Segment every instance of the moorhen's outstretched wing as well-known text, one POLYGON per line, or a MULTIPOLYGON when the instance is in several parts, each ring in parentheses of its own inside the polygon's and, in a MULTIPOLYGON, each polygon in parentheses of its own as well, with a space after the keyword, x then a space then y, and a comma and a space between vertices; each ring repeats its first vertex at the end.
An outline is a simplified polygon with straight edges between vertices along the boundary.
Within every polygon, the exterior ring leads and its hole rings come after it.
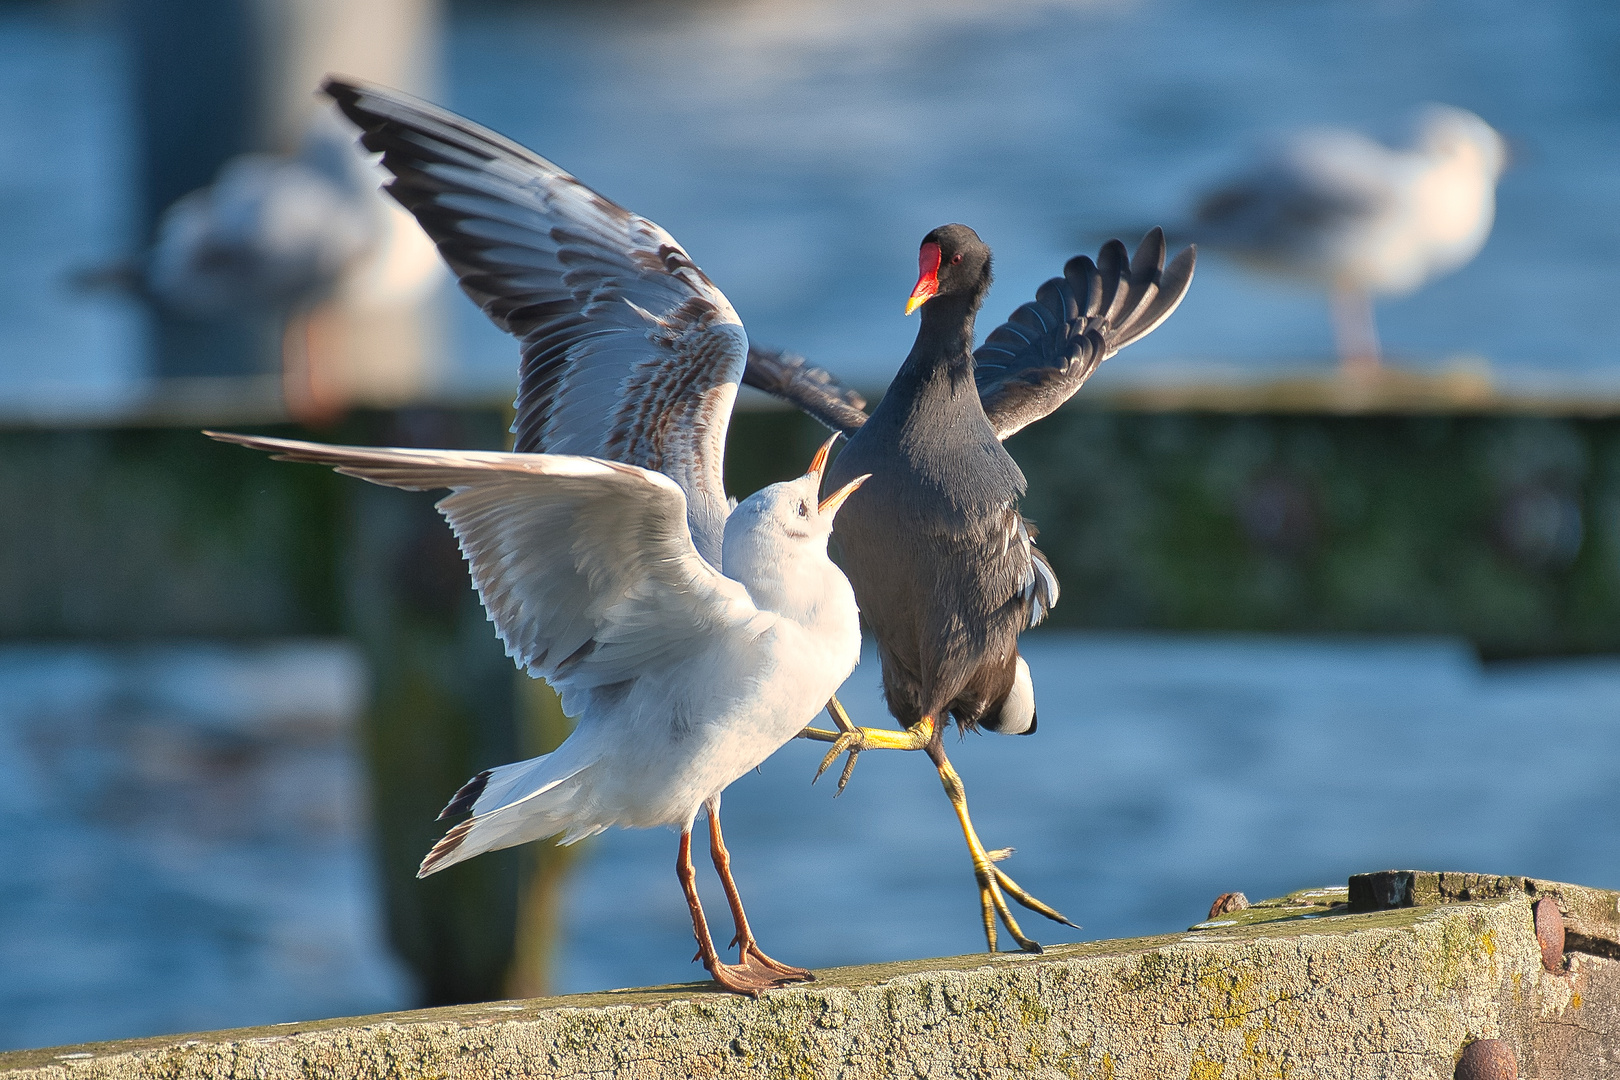
MULTIPOLYGON (((1086 255, 1070 260, 1063 276, 1042 284, 1035 301, 1023 305, 989 335, 975 353, 977 385, 986 414, 1001 440, 1053 411, 1074 394, 1102 361, 1152 331, 1173 313, 1186 292, 1194 270, 1196 249, 1188 246, 1166 266, 1163 230, 1156 228, 1149 232, 1132 258, 1118 239, 1103 246, 1095 263, 1086 255)), ((839 384, 834 376, 796 356, 751 345, 742 382, 787 401, 831 429, 850 435, 866 421, 859 395, 839 384)))
POLYGON ((809 364, 802 356, 750 345, 742 382, 791 404, 834 431, 850 436, 866 422, 865 401, 861 395, 840 385, 830 373, 809 364))
POLYGON ((975 352, 977 385, 985 412, 999 438, 1004 439, 1059 407, 1081 387, 1103 360, 1157 328, 1179 306, 1193 275, 1196 251, 1188 246, 1166 265, 1163 230, 1155 228, 1147 234, 1132 257, 1118 239, 1104 245, 1095 261, 1084 255, 1068 261, 1062 277, 1050 279, 1039 288, 1036 300, 1019 307, 1007 321, 991 332, 975 352))
POLYGON ((453 489, 437 506, 454 531, 480 597, 510 658, 563 693, 564 711, 577 716, 584 705, 570 694, 634 678, 662 665, 681 662, 712 643, 714 634, 744 630, 760 613, 743 585, 719 573, 697 555, 687 528, 682 489, 661 473, 610 461, 557 455, 338 446, 281 439, 208 432, 212 438, 272 453, 277 459, 322 464, 375 483, 412 490, 453 489))
POLYGON ((523 345, 514 450, 604 457, 665 473, 684 490, 693 543, 702 556, 718 567, 727 502, 722 483, 724 439, 748 347, 742 324, 729 302, 666 231, 595 193, 558 167, 516 143, 454 114, 397 92, 331 79, 324 89, 364 132, 362 140, 395 178, 386 189, 421 222, 473 301, 523 345))

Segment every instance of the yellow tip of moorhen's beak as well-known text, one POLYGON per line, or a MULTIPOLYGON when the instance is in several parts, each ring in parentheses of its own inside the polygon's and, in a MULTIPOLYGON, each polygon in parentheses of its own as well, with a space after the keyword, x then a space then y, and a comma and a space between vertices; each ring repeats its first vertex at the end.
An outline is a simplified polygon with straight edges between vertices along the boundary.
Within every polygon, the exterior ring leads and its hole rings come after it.
POLYGON ((838 490, 821 501, 818 505, 818 512, 822 514, 835 514, 844 501, 869 478, 872 474, 865 474, 851 481, 838 490))
POLYGON ((819 479, 826 465, 831 449, 841 436, 840 432, 834 432, 830 438, 818 449, 806 474, 815 476, 819 479))
POLYGON ((914 312, 926 302, 932 296, 928 295, 923 295, 913 294, 908 300, 905 309, 904 314, 908 316, 914 312))

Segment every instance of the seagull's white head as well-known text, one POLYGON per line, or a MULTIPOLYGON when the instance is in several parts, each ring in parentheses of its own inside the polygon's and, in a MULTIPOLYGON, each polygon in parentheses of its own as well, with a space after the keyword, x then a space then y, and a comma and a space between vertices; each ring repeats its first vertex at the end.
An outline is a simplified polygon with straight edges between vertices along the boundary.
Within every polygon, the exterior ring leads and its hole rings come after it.
POLYGON ((842 582, 842 575, 827 557, 826 547, 836 513, 843 503, 868 477, 861 476, 825 498, 819 496, 823 470, 837 434, 819 449, 808 472, 800 478, 767 486, 738 504, 726 520, 722 553, 722 572, 747 586, 757 605, 787 614, 817 604, 814 594, 824 589, 828 570, 842 582))
POLYGON ((1507 165, 1508 155, 1506 142, 1496 130, 1474 113, 1448 105, 1430 104, 1421 109, 1417 121, 1417 146, 1437 164, 1447 164, 1477 173, 1493 185, 1507 165))

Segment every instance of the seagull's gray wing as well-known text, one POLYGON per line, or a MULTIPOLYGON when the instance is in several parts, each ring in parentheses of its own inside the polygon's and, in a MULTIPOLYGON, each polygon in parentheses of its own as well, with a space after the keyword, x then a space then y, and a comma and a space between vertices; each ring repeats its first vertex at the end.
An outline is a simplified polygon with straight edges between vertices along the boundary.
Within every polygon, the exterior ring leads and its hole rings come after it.
POLYGON ((382 164, 395 178, 386 189, 422 223, 468 294, 496 323, 521 341, 522 357, 515 423, 516 451, 599 456, 663 472, 685 492, 693 540, 704 557, 718 567, 727 503, 721 478, 726 430, 747 351, 747 338, 733 306, 661 227, 605 199, 544 158, 462 117, 394 91, 331 79, 324 89, 363 131, 363 145, 383 153, 382 164))
POLYGON ((322 464, 375 483, 412 490, 453 489, 437 506, 455 532, 479 595, 510 658, 534 676, 543 677, 564 694, 564 710, 576 716, 583 704, 573 693, 623 681, 696 655, 718 634, 744 632, 752 621, 770 618, 757 610, 743 585, 716 572, 695 550, 687 530, 685 498, 680 488, 661 473, 606 460, 544 454, 350 447, 210 432, 210 437, 275 454, 278 459, 322 464))
POLYGON ((1330 129, 1300 133, 1262 158, 1255 167, 1203 194, 1194 207, 1190 230, 1196 241, 1283 266, 1292 260, 1315 257, 1324 240, 1340 230, 1389 212, 1397 197, 1391 182, 1400 165, 1400 155, 1355 132, 1330 129))
POLYGON ((834 431, 851 437, 869 418, 864 411, 865 401, 858 393, 844 387, 828 372, 810 365, 802 356, 750 345, 742 382, 791 404, 834 431))
POLYGON ((1165 266, 1165 239, 1157 227, 1148 233, 1133 256, 1128 258, 1124 245, 1116 239, 1103 246, 1096 261, 1082 255, 1068 261, 1062 277, 1050 279, 1039 288, 1036 300, 1019 307, 1005 323, 993 330, 975 352, 975 377, 985 412, 1001 440, 1054 411, 1074 394, 1103 360, 1160 326, 1182 301, 1193 274, 1196 251, 1188 246, 1165 266))

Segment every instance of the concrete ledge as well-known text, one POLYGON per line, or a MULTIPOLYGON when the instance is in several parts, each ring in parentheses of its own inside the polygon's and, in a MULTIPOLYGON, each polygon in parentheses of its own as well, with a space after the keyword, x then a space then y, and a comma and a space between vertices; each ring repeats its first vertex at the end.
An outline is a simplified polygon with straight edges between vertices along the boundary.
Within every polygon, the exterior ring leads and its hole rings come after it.
POLYGON ((1176 935, 1052 947, 1042 956, 982 955, 823 971, 815 984, 768 993, 760 1002, 714 994, 702 983, 0 1054, 0 1079, 67 1078, 498 1077, 741 1077, 1036 1076, 1176 1080, 1451 1078, 1463 1046, 1478 1038, 1502 1038, 1518 1053, 1520 1077, 1620 1077, 1620 894, 1530 879, 1401 871, 1356 878, 1358 901, 1384 910, 1352 911, 1347 888, 1309 890, 1260 904, 1176 935), (1550 895, 1571 925, 1565 963, 1547 970, 1531 904, 1550 895))

